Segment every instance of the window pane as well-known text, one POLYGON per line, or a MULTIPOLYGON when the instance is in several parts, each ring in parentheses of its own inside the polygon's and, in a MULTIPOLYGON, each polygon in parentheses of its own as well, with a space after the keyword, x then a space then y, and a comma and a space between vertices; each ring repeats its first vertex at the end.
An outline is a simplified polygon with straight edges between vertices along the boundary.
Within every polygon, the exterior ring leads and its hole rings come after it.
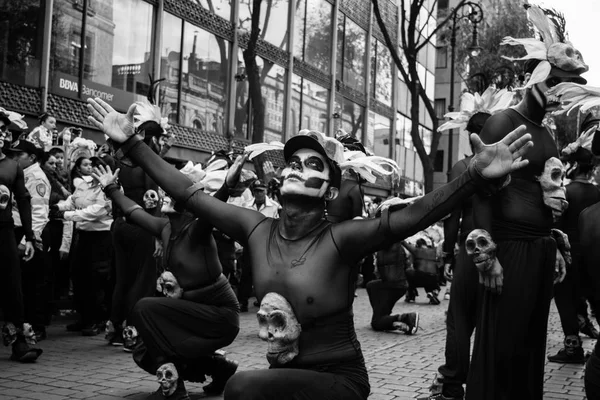
POLYGON ((148 75, 152 73, 153 28, 154 24, 153 6, 141 0, 115 0, 108 2, 88 0, 88 13, 84 39, 82 45, 82 21, 83 1, 56 0, 53 11, 51 77, 51 90, 55 93, 66 96, 78 98, 80 91, 83 99, 90 97, 100 97, 119 110, 126 110, 131 103, 146 97, 149 87, 148 75), (79 63, 81 51, 83 51, 83 66, 79 63), (83 81, 79 82, 80 70, 83 75, 83 81))
POLYGON ((403 139, 404 133, 404 129, 405 119, 403 115, 399 113, 397 113, 396 122, 396 138, 395 140, 397 145, 402 145, 404 141, 403 139))
POLYGON ((178 113, 178 92, 179 86, 181 45, 182 25, 182 20, 170 14, 165 13, 163 19, 162 45, 161 52, 161 68, 160 66, 161 78, 165 79, 160 86, 160 97, 161 115, 168 118, 170 123, 177 123, 178 113))
POLYGON ((332 38, 332 24, 331 20, 333 7, 330 3, 320 0, 308 0, 306 14, 306 29, 304 61, 320 69, 326 73, 330 73, 331 42, 332 38))
POLYGON ((282 141, 283 122, 284 108, 286 70, 278 65, 268 64, 262 68, 270 68, 262 88, 263 99, 265 107, 265 127, 264 142, 282 141))
POLYGON ((328 90, 306 79, 303 79, 302 114, 303 118, 303 122, 299 129, 309 129, 327 133, 328 110, 328 90))
POLYGON ((224 19, 229 21, 230 17, 231 9, 230 0, 192 0, 192 1, 200 4, 201 6, 224 19))
MULTIPOLYGON (((262 2, 261 6, 260 27, 260 38, 282 49, 287 49, 287 44, 288 38, 287 34, 288 26, 288 0, 267 0, 262 2)), ((253 0, 240 0, 239 9, 239 26, 244 30, 250 32, 251 28, 251 19, 253 4, 253 0)))
POLYGON ((376 69, 377 73, 376 77, 375 98, 379 101, 389 106, 392 104, 392 68, 392 61, 390 53, 386 46, 382 43, 378 42, 377 47, 377 56, 376 69))
POLYGON ((341 28, 338 24, 338 60, 341 60, 338 64, 338 74, 342 70, 338 77, 348 86, 360 92, 364 92, 365 86, 366 44, 366 32, 351 20, 341 15, 339 22, 343 24, 341 28), (343 53, 339 52, 341 46, 343 49, 343 53))
POLYGON ((447 68, 447 47, 443 46, 445 47, 437 47, 436 50, 436 68, 447 68))
POLYGON ((384 157, 389 157, 390 141, 391 123, 390 119, 379 114, 375 114, 374 123, 375 140, 374 143, 373 150, 376 155, 384 157))
POLYGON ((211 132, 222 134, 224 130, 227 95, 226 87, 227 81, 227 58, 229 42, 215 36, 186 21, 184 25, 181 101, 179 109, 179 122, 186 126, 211 132))
POLYGON ((338 121, 336 125, 336 129, 340 128, 362 142, 363 126, 363 112, 364 108, 344 98, 336 98, 335 110, 341 114, 341 125, 338 121))
POLYGON ((16 0, 8 1, 0 2, 0 30, 2 34, 0 41, 0 79, 13 83, 34 86, 39 85, 39 80, 42 46, 40 34, 43 26, 44 13, 39 0, 16 0))

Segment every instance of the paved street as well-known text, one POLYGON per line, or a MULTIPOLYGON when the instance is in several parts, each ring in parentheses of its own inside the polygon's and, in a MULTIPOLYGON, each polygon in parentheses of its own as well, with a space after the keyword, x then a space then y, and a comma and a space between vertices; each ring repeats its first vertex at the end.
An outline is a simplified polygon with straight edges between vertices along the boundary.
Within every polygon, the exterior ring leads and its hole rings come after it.
MULTIPOLYGON (((130 356, 120 348, 108 346, 101 335, 91 338, 66 332, 65 326, 68 321, 59 321, 49 328, 47 340, 41 343, 45 353, 36 364, 19 364, 8 361, 9 353, 7 348, 0 348, 0 399, 41 399, 48 400, 71 399, 142 399, 157 388, 154 378, 137 368, 130 356)), ((365 289, 359 289, 355 305, 355 321, 358 337, 362 345, 369 371, 372 390, 371 400, 397 400, 414 398, 425 393, 438 366, 443 361, 445 335, 444 324, 444 312, 449 302, 443 300, 440 306, 429 306, 422 291, 415 304, 397 303, 395 312, 418 311, 421 316, 421 328, 415 336, 392 333, 376 333, 369 328, 370 310, 365 289)), ((226 349, 228 356, 240 362, 240 370, 264 368, 268 365, 264 354, 266 346, 257 336, 256 308, 251 306, 250 313, 243 314, 241 320, 242 328, 236 341, 226 349)), ((583 366, 547 364, 546 370, 545 399, 584 399, 583 378, 583 366)), ((554 353, 561 347, 562 337, 558 315, 553 305, 549 324, 548 353, 554 353)), ((193 399, 205 398, 200 385, 185 384, 193 399)), ((594 340, 585 338, 584 343, 586 351, 593 349, 594 340)))

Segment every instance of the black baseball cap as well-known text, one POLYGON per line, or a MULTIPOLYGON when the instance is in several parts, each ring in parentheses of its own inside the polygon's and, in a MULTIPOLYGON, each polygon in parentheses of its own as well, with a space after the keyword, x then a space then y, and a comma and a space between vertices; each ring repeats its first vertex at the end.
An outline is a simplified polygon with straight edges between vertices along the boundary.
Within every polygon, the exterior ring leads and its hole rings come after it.
MULTIPOLYGON (((320 143, 317 138, 307 135, 298 135, 291 138, 285 143, 284 150, 284 160, 287 162, 297 150, 304 149, 311 149, 322 155, 328 163, 332 172, 332 181, 330 182, 330 186, 335 187, 339 189, 341 185, 341 170, 338 163, 331 158, 326 150, 320 143)), ((342 148, 341 143, 337 142, 342 148)))
POLYGON ((14 153, 18 153, 23 152, 34 155, 39 156, 41 149, 37 148, 32 142, 25 140, 16 140, 7 150, 14 153))
POLYGON ((253 190, 259 189, 263 189, 266 190, 267 188, 266 184, 262 181, 258 179, 252 183, 251 188, 253 190))

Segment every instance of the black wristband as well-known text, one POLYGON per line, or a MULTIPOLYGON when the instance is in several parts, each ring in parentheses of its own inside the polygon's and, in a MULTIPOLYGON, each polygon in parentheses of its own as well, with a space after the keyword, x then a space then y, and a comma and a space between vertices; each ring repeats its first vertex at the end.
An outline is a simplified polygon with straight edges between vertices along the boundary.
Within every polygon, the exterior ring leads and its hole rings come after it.
POLYGON ((108 185, 104 187, 103 186, 103 190, 106 195, 110 197, 110 195, 113 191, 118 190, 120 190, 120 186, 116 183, 112 183, 108 185))

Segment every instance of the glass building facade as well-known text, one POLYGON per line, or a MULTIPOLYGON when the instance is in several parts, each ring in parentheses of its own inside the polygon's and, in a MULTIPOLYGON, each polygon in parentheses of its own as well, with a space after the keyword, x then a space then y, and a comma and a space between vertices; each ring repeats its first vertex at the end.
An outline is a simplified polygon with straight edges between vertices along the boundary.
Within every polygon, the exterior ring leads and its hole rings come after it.
MULTIPOLYGON (((243 55, 248 43, 252 11, 252 0, 43 0, 0 0, 0 106, 34 116, 44 110, 52 112, 62 124, 83 126, 93 136, 94 130, 87 121, 84 101, 89 97, 100 97, 122 112, 133 102, 146 97, 151 77, 163 79, 157 94, 163 116, 167 116, 178 137, 175 147, 207 153, 230 143, 233 135, 234 145, 243 146, 252 135, 252 109, 243 55)), ((431 141, 431 124, 422 105, 419 121, 411 121, 409 93, 391 58, 368 1, 360 0, 263 0, 261 8, 261 31, 257 48, 259 72, 265 109, 265 141, 284 141, 302 129, 319 130, 331 136, 340 128, 357 137, 377 155, 394 158, 402 170, 400 193, 408 195, 422 194, 423 171, 410 137, 411 125, 417 123, 427 148, 431 141)), ((419 61, 420 79, 433 100, 436 45, 432 42, 421 51, 419 61)), ((393 40, 397 41, 399 21, 398 3, 387 0, 380 0, 383 15, 393 40)), ((426 26, 422 34, 427 36, 430 28, 426 26)))

